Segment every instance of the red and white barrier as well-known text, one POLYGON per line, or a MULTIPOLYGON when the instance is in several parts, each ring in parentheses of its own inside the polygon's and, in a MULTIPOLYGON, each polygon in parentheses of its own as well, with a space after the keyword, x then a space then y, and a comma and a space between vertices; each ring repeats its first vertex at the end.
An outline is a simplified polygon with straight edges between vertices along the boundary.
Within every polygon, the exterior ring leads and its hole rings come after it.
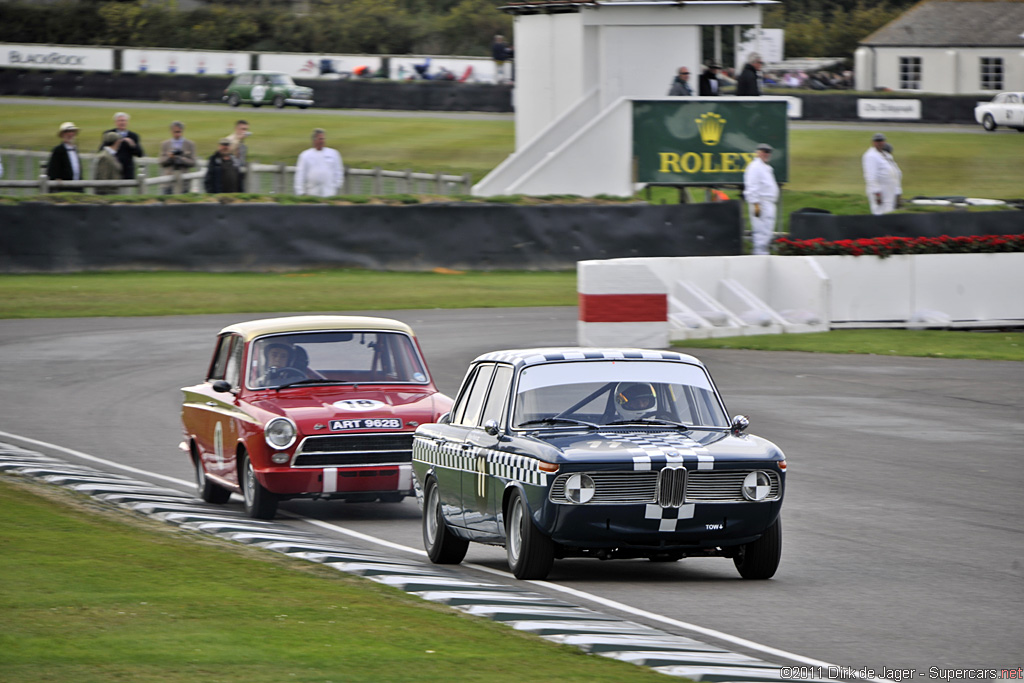
POLYGON ((578 263, 578 283, 579 309, 578 338, 580 346, 611 346, 663 348, 669 345, 668 300, 667 287, 640 258, 603 261, 587 261, 578 263))

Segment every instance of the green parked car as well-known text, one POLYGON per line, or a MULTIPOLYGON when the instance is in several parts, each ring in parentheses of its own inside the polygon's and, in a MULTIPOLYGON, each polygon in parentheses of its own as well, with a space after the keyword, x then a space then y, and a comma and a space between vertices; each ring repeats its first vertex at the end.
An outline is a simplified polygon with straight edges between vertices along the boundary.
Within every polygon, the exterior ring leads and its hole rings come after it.
POLYGON ((223 100, 233 107, 245 103, 250 103, 255 107, 271 103, 279 109, 291 104, 303 109, 313 105, 313 89, 296 85, 290 76, 281 72, 249 71, 238 74, 224 92, 223 100))

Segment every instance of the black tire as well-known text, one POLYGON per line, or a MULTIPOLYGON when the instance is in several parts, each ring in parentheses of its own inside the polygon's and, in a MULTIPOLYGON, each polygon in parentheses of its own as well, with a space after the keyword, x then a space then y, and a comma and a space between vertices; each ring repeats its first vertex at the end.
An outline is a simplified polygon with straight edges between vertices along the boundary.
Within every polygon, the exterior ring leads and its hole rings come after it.
POLYGON ((982 121, 982 125, 985 130, 990 132, 996 130, 997 126, 991 114, 985 114, 982 121))
POLYGON ((509 567, 515 577, 521 580, 535 579, 540 580, 546 578, 552 567, 554 558, 554 543, 537 529, 530 516, 520 490, 515 490, 511 494, 505 516, 506 528, 506 549, 509 567))
POLYGON ((228 98, 228 104, 233 107, 238 107, 241 102, 239 95, 236 93, 231 93, 228 98))
POLYGON ((422 524, 422 533, 425 548, 431 561, 436 564, 459 564, 464 558, 468 550, 469 542, 456 536, 451 532, 443 518, 441 510, 440 499, 436 479, 429 477, 427 483, 424 498, 424 506, 422 524))
POLYGON ((273 104, 275 108, 281 109, 285 107, 285 100, 282 96, 278 95, 273 100, 273 104))
POLYGON ((264 488, 257 479, 250 458, 245 454, 242 467, 242 490, 245 503, 245 511, 250 518, 271 520, 275 517, 279 500, 278 496, 264 488))
POLYGON ((782 544, 781 519, 777 519, 765 532, 761 538, 740 547, 739 552, 734 559, 734 563, 742 578, 750 580, 761 580, 770 579, 776 572, 781 558, 782 544))
POLYGON ((226 504, 230 498, 231 492, 215 484, 206 477, 205 469, 200 458, 193 455, 197 495, 205 502, 215 504, 226 504))

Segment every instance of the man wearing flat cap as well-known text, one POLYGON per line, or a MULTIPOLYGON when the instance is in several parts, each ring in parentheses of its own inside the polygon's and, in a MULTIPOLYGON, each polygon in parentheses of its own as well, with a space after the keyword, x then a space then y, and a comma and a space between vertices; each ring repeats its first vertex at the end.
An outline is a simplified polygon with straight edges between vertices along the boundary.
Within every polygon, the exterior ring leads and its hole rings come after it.
MULTIPOLYGON (((75 143, 79 129, 73 122, 65 122, 60 125, 58 134, 62 142, 53 149, 47 165, 47 176, 53 180, 83 180, 82 163, 75 143)), ((69 191, 84 192, 82 188, 71 189, 67 188, 54 188, 51 192, 69 191)))
POLYGON ((872 215, 881 215, 891 212, 899 205, 902 192, 901 182, 902 174, 891 153, 886 151, 886 135, 877 132, 872 138, 872 146, 863 154, 862 164, 867 196, 872 215))
POLYGON ((774 168, 769 164, 773 148, 764 142, 756 146, 757 157, 750 162, 744 172, 744 188, 743 195, 748 205, 752 231, 753 255, 767 255, 774 233, 776 218, 776 205, 779 195, 779 187, 775 179, 774 168))
POLYGON ((239 171, 231 151, 232 140, 226 137, 221 139, 218 144, 218 150, 209 158, 206 176, 204 180, 206 191, 210 193, 235 193, 240 191, 239 180, 239 171))

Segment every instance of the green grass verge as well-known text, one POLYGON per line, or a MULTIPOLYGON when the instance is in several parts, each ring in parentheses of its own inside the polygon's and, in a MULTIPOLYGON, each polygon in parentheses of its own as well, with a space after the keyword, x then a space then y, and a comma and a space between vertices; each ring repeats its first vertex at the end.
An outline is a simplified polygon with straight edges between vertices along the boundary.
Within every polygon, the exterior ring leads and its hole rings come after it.
POLYGON ((479 308, 521 306, 569 306, 577 304, 576 272, 488 272, 414 273, 353 270, 329 270, 286 273, 219 273, 145 272, 91 273, 47 275, 0 275, 0 318, 124 316, 152 316, 217 313, 248 313, 453 308, 479 308))
POLYGON ((128 515, 64 491, 6 476, 0 478, 0 605, 5 625, 0 631, 0 670, 6 683, 47 681, 110 682, 243 681, 247 683, 293 681, 579 681, 657 680, 660 673, 553 644, 487 620, 470 617, 391 589, 320 566, 244 547, 128 515))
POLYGON ((673 347, 694 348, 748 349, 772 351, 795 351, 844 354, 860 354, 993 360, 1024 361, 1024 334, 1017 332, 982 332, 923 330, 882 330, 852 329, 808 334, 763 335, 677 341, 672 343, 673 347))

